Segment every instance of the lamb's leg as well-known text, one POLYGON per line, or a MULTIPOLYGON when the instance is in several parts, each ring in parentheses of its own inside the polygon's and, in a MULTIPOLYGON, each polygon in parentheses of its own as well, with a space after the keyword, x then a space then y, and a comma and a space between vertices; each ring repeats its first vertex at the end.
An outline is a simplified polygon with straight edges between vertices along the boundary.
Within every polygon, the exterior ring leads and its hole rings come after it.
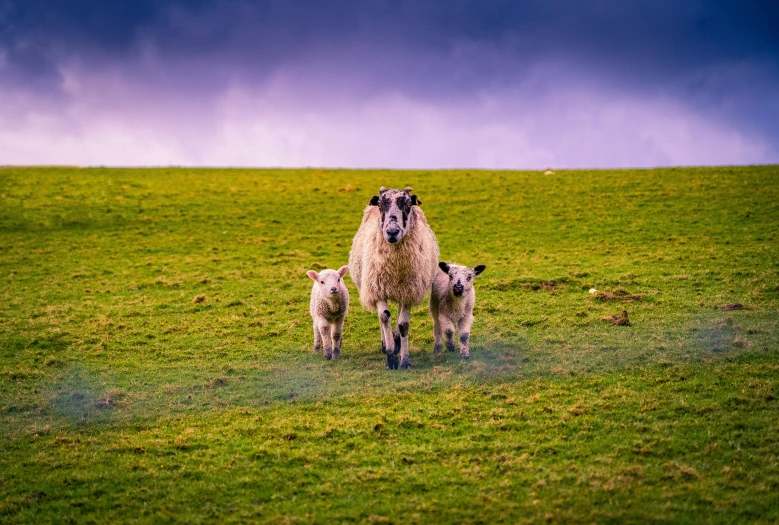
POLYGON ((400 304, 398 318, 398 329, 400 340, 400 367, 403 369, 411 368, 409 357, 408 337, 410 322, 410 306, 400 304))
POLYGON ((382 340, 382 351, 384 351, 387 357, 387 369, 397 369, 399 361, 397 356, 394 351, 394 344, 391 323, 391 314, 385 301, 378 301, 376 305, 380 324, 382 340))
POLYGON ((454 334, 454 325, 448 317, 441 315, 439 319, 446 337, 446 347, 449 352, 455 352, 455 346, 453 338, 454 334))
POLYGON ((443 332, 441 324, 437 316, 433 317, 434 323, 434 353, 439 354, 442 348, 442 338, 443 332))
POLYGON ((342 338, 343 326, 345 318, 341 318, 335 322, 332 326, 333 350, 333 358, 340 358, 340 351, 342 342, 342 338))
POLYGON ((314 342, 314 348, 313 353, 316 353, 321 350, 322 344, 322 338, 319 330, 316 321, 313 322, 314 342))
POLYGON ((458 322, 458 332, 460 343, 460 357, 466 359, 470 359, 469 345, 470 332, 473 320, 473 316, 466 316, 458 322))
POLYGON ((320 332, 323 343, 324 349, 324 357, 328 360, 332 359, 332 347, 330 325, 326 320, 323 320, 318 323, 318 327, 320 332))

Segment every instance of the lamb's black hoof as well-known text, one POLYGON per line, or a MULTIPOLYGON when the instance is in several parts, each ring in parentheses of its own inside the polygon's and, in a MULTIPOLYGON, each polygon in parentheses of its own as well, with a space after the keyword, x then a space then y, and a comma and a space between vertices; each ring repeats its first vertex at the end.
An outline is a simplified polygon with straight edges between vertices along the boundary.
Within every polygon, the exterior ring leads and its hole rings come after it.
POLYGON ((397 355, 391 354, 393 355, 387 355, 387 363, 386 365, 387 369, 392 370, 397 370, 399 365, 399 359, 397 355))
POLYGON ((434 353, 437 354, 441 352, 442 347, 439 343, 439 345, 434 345, 434 353))
POLYGON ((455 347, 453 343, 446 343, 447 351, 451 352, 455 352, 455 347))
POLYGON ((331 360, 332 358, 332 354, 325 354, 325 359, 327 360, 331 360))
POLYGON ((409 369, 411 368, 411 364, 409 360, 407 359, 400 364, 400 368, 403 369, 409 369))
POLYGON ((396 331, 394 335, 394 350, 395 354, 399 354, 401 347, 401 338, 399 332, 396 331))
POLYGON ((333 358, 340 358, 340 350, 334 350, 333 353, 333 358))

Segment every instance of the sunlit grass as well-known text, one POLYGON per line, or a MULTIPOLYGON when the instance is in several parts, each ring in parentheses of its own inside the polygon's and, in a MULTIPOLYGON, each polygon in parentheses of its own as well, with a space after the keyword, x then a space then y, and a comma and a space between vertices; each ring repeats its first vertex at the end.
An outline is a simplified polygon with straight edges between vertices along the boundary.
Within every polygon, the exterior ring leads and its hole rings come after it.
POLYGON ((779 167, 536 172, 124 169, 10 168, 0 170, 0 514, 2 521, 248 520, 446 522, 659 520, 680 521, 779 520, 777 365, 779 322, 779 167), (432 326, 425 304, 413 309, 410 332, 412 371, 385 371, 376 316, 360 309, 355 288, 347 278, 354 304, 346 322, 341 360, 330 362, 313 353, 306 270, 344 265, 365 204, 380 186, 413 186, 438 237, 443 260, 488 267, 478 280, 470 363, 452 354, 433 356, 432 326), (628 310, 632 326, 613 326, 601 319, 628 310), (617 297, 601 302, 587 291, 593 287, 617 297), (715 308, 736 301, 746 308, 732 312, 715 308))

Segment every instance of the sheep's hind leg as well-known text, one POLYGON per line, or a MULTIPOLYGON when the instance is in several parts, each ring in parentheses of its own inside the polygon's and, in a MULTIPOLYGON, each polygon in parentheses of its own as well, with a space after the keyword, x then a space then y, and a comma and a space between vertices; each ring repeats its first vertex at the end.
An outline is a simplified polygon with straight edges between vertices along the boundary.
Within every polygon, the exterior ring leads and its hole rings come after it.
POLYGON ((391 314, 385 301, 378 301, 376 305, 380 324, 382 339, 382 351, 386 354, 387 360, 386 365, 387 369, 398 369, 399 360, 394 351, 394 343, 391 324, 391 314))
POLYGON ((409 357, 408 336, 410 323, 410 306, 406 305, 400 305, 398 317, 398 330, 400 338, 400 367, 403 369, 407 369, 411 368, 411 365, 409 357))
POLYGON ((439 354, 442 348, 442 336, 443 332, 440 321, 439 321, 438 317, 434 317, 434 353, 439 354))
POLYGON ((314 340, 314 346, 313 353, 317 353, 321 350, 322 344, 322 338, 318 326, 315 320, 313 324, 314 340))

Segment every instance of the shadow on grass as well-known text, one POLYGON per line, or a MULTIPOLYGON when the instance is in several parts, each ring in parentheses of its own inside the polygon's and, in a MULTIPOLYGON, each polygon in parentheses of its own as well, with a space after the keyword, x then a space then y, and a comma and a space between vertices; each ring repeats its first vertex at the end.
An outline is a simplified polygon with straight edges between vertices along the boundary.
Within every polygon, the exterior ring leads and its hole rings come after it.
POLYGON ((234 362, 195 371, 191 365, 166 369, 152 368, 132 371, 92 370, 78 363, 64 369, 59 378, 40 388, 42 397, 32 409, 20 411, 13 428, 27 427, 36 431, 46 425, 51 428, 105 424, 137 424, 180 414, 287 403, 306 403, 353 396, 390 396, 403 392, 426 392, 458 385, 467 385, 516 378, 523 376, 522 344, 499 343, 488 346, 472 345, 472 359, 463 361, 456 353, 433 354, 430 350, 412 353, 413 370, 407 371, 391 371, 384 369, 384 357, 380 353, 347 355, 338 360, 326 361, 319 355, 298 352, 277 358, 266 366, 250 361, 234 362), (19 417, 29 420, 21 426, 19 417))
POLYGON ((39 396, 9 406, 14 408, 13 420, 3 422, 0 429, 13 433, 34 432, 46 425, 51 428, 100 424, 135 424, 185 414, 292 403, 310 403, 339 398, 392 396, 401 393, 423 393, 452 387, 504 381, 517 381, 546 377, 562 378, 658 365, 671 366, 676 363, 704 363, 765 355, 772 341, 776 319, 755 319, 748 330, 740 320, 734 321, 714 313, 689 319, 676 334, 677 348, 647 348, 650 333, 621 331, 613 346, 603 346, 604 340, 592 347, 573 348, 554 338, 535 342, 521 337, 510 340, 474 340, 471 360, 462 360, 457 353, 434 354, 429 350, 411 349, 412 371, 389 371, 384 368, 384 355, 379 351, 346 351, 341 359, 326 361, 320 355, 296 349, 262 361, 247 356, 245 360, 162 363, 154 361, 141 363, 131 368, 94 370, 81 363, 64 365, 51 376, 30 376, 29 381, 38 384, 39 396))

